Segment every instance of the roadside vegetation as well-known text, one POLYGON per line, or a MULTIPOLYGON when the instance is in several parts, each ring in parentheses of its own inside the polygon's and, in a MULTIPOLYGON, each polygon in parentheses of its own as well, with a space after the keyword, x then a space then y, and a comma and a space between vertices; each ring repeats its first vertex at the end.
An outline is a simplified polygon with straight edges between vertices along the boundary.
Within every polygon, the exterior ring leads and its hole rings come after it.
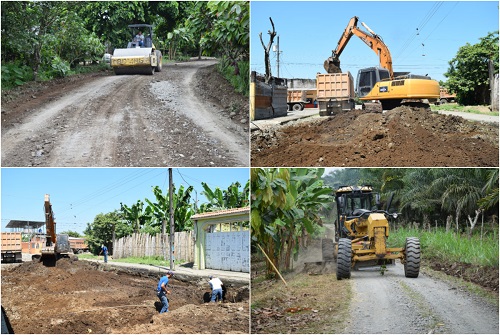
POLYGON ((99 1, 95 2, 53 1, 17 1, 1 3, 2 32, 1 37, 1 51, 2 61, 1 72, 2 90, 8 90, 32 81, 45 81, 81 73, 108 70, 109 66, 102 60, 105 53, 113 54, 114 48, 124 48, 131 36, 127 26, 136 23, 146 23, 154 25, 154 43, 164 56, 164 61, 183 61, 202 56, 215 57, 220 60, 220 69, 239 92, 248 92, 249 32, 249 2, 214 1, 210 2, 170 1, 166 2, 146 1, 99 1))
POLYGON ((447 104, 435 105, 431 104, 430 106, 432 111, 456 111, 475 114, 482 114, 486 115, 499 116, 499 111, 491 111, 488 106, 462 106, 457 103, 449 103, 447 104))

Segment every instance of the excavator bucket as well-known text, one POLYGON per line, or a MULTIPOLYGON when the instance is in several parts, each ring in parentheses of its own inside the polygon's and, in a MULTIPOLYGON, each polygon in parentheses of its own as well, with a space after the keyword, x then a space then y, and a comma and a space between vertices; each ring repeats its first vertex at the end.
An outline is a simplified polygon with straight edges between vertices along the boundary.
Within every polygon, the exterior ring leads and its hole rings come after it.
POLYGON ((124 49, 115 49, 111 60, 111 64, 116 75, 125 74, 144 74, 151 75, 154 73, 154 69, 157 62, 155 53, 152 50, 152 48, 128 48, 124 49))
POLYGON ((342 73, 340 66, 340 60, 329 57, 324 63, 324 67, 328 74, 329 73, 342 73))

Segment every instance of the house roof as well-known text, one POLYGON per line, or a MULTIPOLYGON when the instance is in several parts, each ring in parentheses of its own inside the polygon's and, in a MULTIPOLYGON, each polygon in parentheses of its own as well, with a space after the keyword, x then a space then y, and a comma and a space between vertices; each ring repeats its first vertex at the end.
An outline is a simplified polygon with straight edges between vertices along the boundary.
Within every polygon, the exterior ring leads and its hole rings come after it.
POLYGON ((227 209, 210 212, 199 213, 194 215, 191 217, 193 220, 197 220, 207 218, 221 217, 230 216, 236 214, 236 215, 250 213, 250 207, 245 207, 241 208, 237 208, 227 209))

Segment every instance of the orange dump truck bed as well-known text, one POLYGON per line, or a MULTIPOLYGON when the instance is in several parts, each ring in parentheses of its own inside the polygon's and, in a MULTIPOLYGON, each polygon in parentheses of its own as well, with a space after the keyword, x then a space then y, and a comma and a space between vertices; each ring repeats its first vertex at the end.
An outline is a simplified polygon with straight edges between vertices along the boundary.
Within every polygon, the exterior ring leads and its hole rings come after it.
POLYGON ((1 249, 2 261, 11 261, 15 262, 18 261, 22 261, 22 234, 17 232, 1 232, 1 249))

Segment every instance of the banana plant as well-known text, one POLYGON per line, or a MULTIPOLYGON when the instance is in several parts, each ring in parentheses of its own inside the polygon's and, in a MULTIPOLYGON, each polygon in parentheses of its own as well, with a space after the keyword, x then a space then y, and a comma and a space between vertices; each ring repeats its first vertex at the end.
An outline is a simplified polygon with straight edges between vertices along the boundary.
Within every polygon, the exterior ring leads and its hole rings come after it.
POLYGON ((122 203, 120 203, 121 207, 122 217, 132 225, 135 233, 138 233, 141 229, 151 218, 148 212, 144 210, 144 204, 140 199, 136 203, 129 207, 122 203))

